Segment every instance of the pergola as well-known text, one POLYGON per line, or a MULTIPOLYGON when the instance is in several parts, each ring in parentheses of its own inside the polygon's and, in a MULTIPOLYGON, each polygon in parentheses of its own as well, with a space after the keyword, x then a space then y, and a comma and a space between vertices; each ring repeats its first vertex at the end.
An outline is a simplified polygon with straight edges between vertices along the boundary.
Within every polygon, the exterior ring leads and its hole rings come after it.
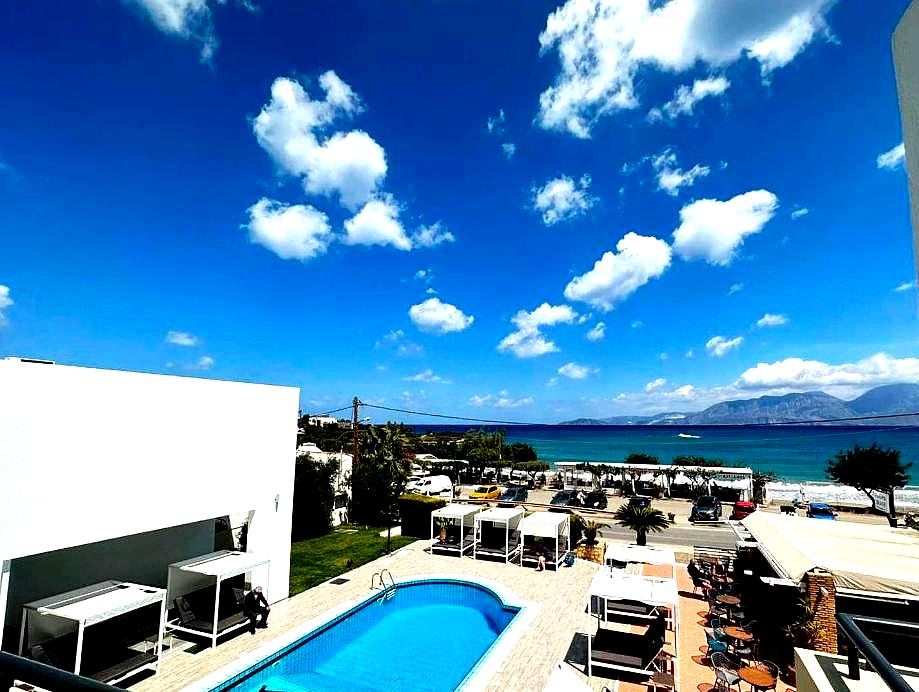
POLYGON ((521 550, 520 536, 518 528, 524 515, 524 509, 520 507, 497 507, 486 510, 475 515, 475 541, 473 553, 474 557, 478 559, 479 554, 489 557, 501 557, 507 563, 520 554, 521 550))
POLYGON ((605 563, 612 569, 620 565, 626 565, 630 563, 638 563, 669 566, 672 568, 676 563, 675 554, 672 549, 633 545, 628 545, 609 543, 606 549, 604 559, 605 563))
POLYGON ((431 512, 431 548, 432 552, 436 550, 455 554, 460 557, 468 551, 474 549, 475 537, 475 521, 474 517, 485 509, 480 505, 476 505, 453 503, 431 512), (438 519, 446 520, 450 525, 446 527, 446 540, 440 541, 439 532, 435 527, 438 519))
POLYGON ((568 514, 555 512, 535 512, 522 519, 519 526, 522 550, 521 564, 537 564, 539 555, 535 545, 527 545, 527 537, 533 538, 533 544, 538 538, 547 541, 549 545, 544 544, 542 552, 546 557, 547 564, 552 564, 557 568, 563 560, 569 548, 570 523, 568 514), (554 552, 551 546, 554 542, 554 552))
POLYGON ((35 659, 63 668, 73 662, 73 672, 106 682, 117 682, 148 667, 158 673, 161 653, 166 599, 166 590, 127 582, 109 580, 39 600, 24 604, 19 645, 19 655, 28 649, 35 659), (127 645, 125 636, 104 638, 98 647, 84 655, 84 645, 88 628, 139 609, 158 604, 155 645, 148 639, 143 640, 144 650, 140 651, 127 645))
POLYGON ((235 551, 223 550, 171 564, 168 569, 167 591, 170 601, 178 601, 182 597, 201 591, 207 596, 207 601, 214 598, 211 612, 195 612, 195 619, 190 622, 182 619, 166 622, 166 629, 207 637, 211 640, 211 647, 217 647, 217 637, 248 625, 246 618, 231 616, 220 619, 221 591, 221 582, 237 576, 249 574, 260 568, 264 568, 266 583, 271 560, 261 555, 235 551), (213 586, 214 590, 212 598, 208 590, 213 586))

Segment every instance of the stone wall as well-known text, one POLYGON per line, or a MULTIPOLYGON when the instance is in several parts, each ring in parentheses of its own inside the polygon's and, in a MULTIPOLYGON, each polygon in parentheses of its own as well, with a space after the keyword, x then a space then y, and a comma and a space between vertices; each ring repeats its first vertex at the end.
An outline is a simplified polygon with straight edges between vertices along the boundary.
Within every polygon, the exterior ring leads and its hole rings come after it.
POLYGON ((813 647, 816 651, 837 654, 836 599, 836 592, 832 574, 818 570, 814 570, 804 575, 807 602, 814 614, 818 627, 813 647))

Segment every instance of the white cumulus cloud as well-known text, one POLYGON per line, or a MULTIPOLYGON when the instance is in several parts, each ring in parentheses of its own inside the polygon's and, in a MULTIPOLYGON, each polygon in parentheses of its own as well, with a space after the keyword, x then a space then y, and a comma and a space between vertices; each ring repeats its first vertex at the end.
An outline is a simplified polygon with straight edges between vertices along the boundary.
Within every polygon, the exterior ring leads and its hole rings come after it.
POLYGON ((223 4, 222 0, 127 0, 143 9, 156 26, 163 32, 197 42, 201 47, 201 59, 208 62, 219 45, 214 31, 211 10, 212 5, 223 4))
POLYGON ((450 380, 444 378, 436 374, 430 369, 426 369, 418 373, 404 378, 405 381, 440 384, 453 384, 450 380))
POLYGON ((328 132, 335 121, 355 115, 362 110, 361 101, 350 86, 333 71, 327 71, 317 80, 325 96, 315 100, 298 81, 284 77, 276 78, 271 87, 271 99, 253 121, 253 130, 260 145, 267 151, 281 171, 302 178, 305 191, 310 193, 329 196, 337 194, 342 204, 350 210, 355 210, 375 194, 387 172, 386 156, 382 147, 368 134, 360 130, 328 132))
POLYGON ((596 370, 587 366, 578 364, 574 362, 569 362, 558 368, 557 373, 560 375, 573 380, 582 380, 597 372, 596 370))
POLYGON ((644 391, 649 393, 660 389, 667 384, 667 380, 662 377, 653 380, 645 385, 644 391))
POLYGON ((205 355, 200 357, 195 363, 190 366, 190 369, 203 371, 211 369, 215 363, 215 359, 213 357, 205 355))
POLYGON ((820 34, 828 35, 825 17, 834 0, 789 0, 781 2, 748 3, 729 0, 570 0, 550 14, 539 38, 541 55, 556 51, 561 65, 554 83, 541 94, 536 122, 543 128, 564 131, 581 138, 589 137, 594 123, 605 115, 640 105, 637 89, 637 76, 642 69, 651 68, 677 74, 702 64, 712 68, 724 68, 744 57, 757 61, 764 80, 771 72, 791 62, 820 34))
POLYGON ((409 315, 413 323, 422 331, 441 335, 453 332, 460 332, 471 326, 474 320, 473 316, 465 314, 454 305, 442 302, 439 298, 429 298, 421 303, 410 306, 409 315))
POLYGON ((399 220, 400 208, 392 197, 384 196, 383 198, 369 200, 357 214, 344 222, 345 232, 344 243, 351 245, 391 245, 400 250, 407 251, 412 249, 412 243, 399 220))
POLYGON ((507 159, 511 159, 516 152, 516 145, 511 142, 502 143, 502 150, 504 154, 507 159))
POLYGON ((14 304, 9 287, 5 285, 0 285, 0 327, 3 327, 8 324, 8 320, 5 314, 6 309, 14 305, 14 304))
POLYGON ((309 205, 287 205, 277 201, 263 198, 248 209, 249 221, 246 226, 250 241, 262 245, 284 259, 296 259, 305 261, 325 253, 332 239, 332 233, 326 215, 309 205))
POLYGON ((730 82, 721 76, 695 80, 692 85, 682 85, 677 88, 672 99, 659 108, 652 108, 648 115, 650 120, 674 119, 681 115, 691 115, 697 103, 706 98, 723 94, 730 87, 730 82))
POLYGON ((476 407, 490 406, 496 408, 506 409, 522 407, 532 405, 534 401, 533 397, 512 398, 506 390, 502 390, 498 395, 487 394, 483 395, 474 395, 469 399, 469 403, 476 407))
POLYGON ((430 225, 423 225, 418 228, 412 236, 413 244, 419 247, 435 247, 441 244, 449 242, 454 242, 455 238, 452 232, 445 228, 441 222, 436 222, 430 225))
POLYGON ((739 283, 735 283, 730 286, 728 291, 728 295, 733 295, 743 290, 745 284, 739 283))
POLYGON ((914 279, 913 281, 905 282, 898 285, 892 290, 895 292, 903 292, 915 289, 916 287, 916 282, 914 279))
POLYGON ((773 216, 778 206, 778 198, 768 190, 754 190, 736 196, 728 200, 704 199, 695 201, 682 208, 680 212, 681 224, 673 233, 675 251, 685 260, 702 259, 713 265, 725 266, 731 263, 747 236, 758 233, 773 216))
POLYGON ((765 313, 756 323, 757 328, 781 326, 788 323, 788 317, 782 314, 765 313))
POLYGON ((541 187, 534 186, 532 190, 532 200, 533 208, 542 214, 542 221, 547 227, 562 221, 570 220, 586 213, 597 200, 589 194, 591 179, 589 175, 584 175, 577 181, 568 176, 563 175, 548 181, 541 187))
POLYGON ((760 363, 742 373, 736 383, 738 387, 746 389, 768 389, 789 388, 798 390, 812 388, 828 388, 844 386, 866 388, 886 384, 919 381, 919 358, 895 358, 882 352, 853 363, 830 364, 820 361, 797 358, 788 358, 770 363, 760 363))
POLYGON ((721 336, 714 336, 707 341, 705 347, 710 356, 717 357, 721 357, 730 351, 739 347, 745 339, 741 336, 730 339, 721 336))
POLYGON ((569 305, 552 305, 544 303, 532 311, 520 310, 510 320, 518 328, 499 343, 498 349, 501 353, 509 351, 519 358, 527 358, 536 357, 558 351, 557 345, 543 335, 540 328, 554 326, 560 324, 571 324, 577 319, 578 315, 569 305))
POLYGON ((168 343, 175 345, 186 347, 191 347, 196 346, 200 343, 200 339, 194 335, 184 331, 168 331, 164 340, 168 343))
POLYGON ((792 220, 797 220, 804 217, 810 213, 809 209, 805 207, 799 207, 791 211, 790 216, 792 220))
POLYGON ((594 264, 593 269, 571 280, 563 292, 567 299, 585 302, 603 311, 608 311, 650 280, 661 276, 671 263, 671 250, 667 243, 655 237, 643 236, 630 232, 617 242, 616 252, 608 251, 594 264))
POLYGON ((885 169, 892 170, 902 165, 905 157, 905 147, 902 142, 889 150, 877 156, 876 163, 878 169, 885 169))
POLYGON ((594 342, 602 340, 605 336, 605 332, 606 326, 604 322, 600 321, 591 329, 587 332, 586 337, 588 340, 594 342))

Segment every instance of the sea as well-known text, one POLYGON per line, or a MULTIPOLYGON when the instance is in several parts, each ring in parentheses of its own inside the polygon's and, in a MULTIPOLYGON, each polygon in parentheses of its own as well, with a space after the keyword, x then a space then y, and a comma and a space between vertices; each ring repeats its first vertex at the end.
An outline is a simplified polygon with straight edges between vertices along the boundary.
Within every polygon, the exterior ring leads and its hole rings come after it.
MULTIPOLYGON (((515 425, 511 426, 484 426, 485 431, 504 430, 506 443, 523 442, 532 445, 541 459, 553 464, 558 461, 605 462, 623 461, 631 453, 641 452, 656 456, 665 464, 680 455, 692 455, 721 460, 727 465, 774 472, 780 480, 768 486, 772 500, 795 500, 803 487, 809 500, 852 505, 868 505, 868 498, 857 489, 828 482, 825 472, 827 462, 838 452, 856 445, 868 446, 875 442, 882 447, 900 449, 902 462, 912 462, 910 484, 896 494, 899 508, 919 508, 919 427, 814 426, 643 426, 515 425)), ((437 431, 461 432, 477 428, 467 425, 411 425, 416 432, 437 431)))

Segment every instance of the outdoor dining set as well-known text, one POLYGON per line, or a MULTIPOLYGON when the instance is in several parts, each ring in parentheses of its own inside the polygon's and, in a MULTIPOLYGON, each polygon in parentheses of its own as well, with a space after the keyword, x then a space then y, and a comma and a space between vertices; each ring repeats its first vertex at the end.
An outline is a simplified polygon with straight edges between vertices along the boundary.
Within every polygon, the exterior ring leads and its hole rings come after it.
POLYGON ((708 603, 708 611, 704 613, 706 645, 703 649, 706 659, 715 672, 714 688, 716 692, 728 692, 733 689, 741 690, 741 683, 746 683, 752 692, 763 692, 776 689, 780 670, 776 664, 759 658, 756 631, 756 621, 748 621, 745 615, 741 598, 737 595, 730 572, 730 561, 722 559, 703 559, 690 562, 688 569, 696 591, 702 593, 708 603))

